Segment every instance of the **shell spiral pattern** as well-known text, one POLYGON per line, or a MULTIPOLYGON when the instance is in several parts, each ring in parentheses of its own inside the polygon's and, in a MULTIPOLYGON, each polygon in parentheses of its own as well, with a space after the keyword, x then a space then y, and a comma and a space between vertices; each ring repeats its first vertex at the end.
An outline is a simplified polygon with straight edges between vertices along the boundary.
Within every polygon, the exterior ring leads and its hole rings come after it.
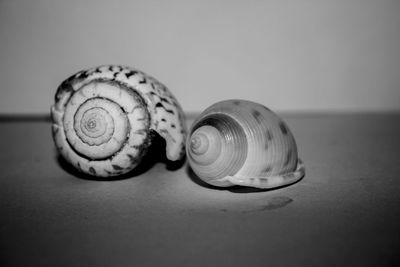
POLYGON ((169 160, 176 161, 184 158, 186 131, 183 111, 177 100, 165 86, 152 77, 139 70, 130 67, 111 65, 105 65, 79 72, 67 79, 58 87, 55 97, 55 103, 51 108, 53 137, 59 153, 71 164, 80 171, 94 176, 105 177, 121 175, 130 171, 138 165, 151 144, 153 138, 156 133, 166 140, 166 155, 169 160))
POLYGON ((296 182, 305 175, 305 166, 298 157, 297 145, 292 133, 283 120, 265 106, 254 102, 242 100, 226 100, 215 104, 206 109, 192 124, 186 144, 187 156, 190 166, 199 178, 212 185, 224 187, 238 185, 260 188, 275 188, 296 182))

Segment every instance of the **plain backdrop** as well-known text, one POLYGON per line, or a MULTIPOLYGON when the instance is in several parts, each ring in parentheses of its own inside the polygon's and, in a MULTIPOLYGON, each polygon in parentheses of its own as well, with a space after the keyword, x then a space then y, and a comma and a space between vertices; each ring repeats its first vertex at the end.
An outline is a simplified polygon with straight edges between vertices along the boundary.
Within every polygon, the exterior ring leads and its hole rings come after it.
POLYGON ((400 109, 400 1, 360 0, 326 1, 321 0, 305 1, 213 1, 209 0, 193 1, 108 1, 0 0, 0 114, 48 114, 57 87, 65 78, 82 69, 99 65, 112 63, 136 67, 152 75, 167 85, 187 112, 198 112, 217 101, 230 98, 242 98, 256 101, 278 111, 391 111, 400 109))

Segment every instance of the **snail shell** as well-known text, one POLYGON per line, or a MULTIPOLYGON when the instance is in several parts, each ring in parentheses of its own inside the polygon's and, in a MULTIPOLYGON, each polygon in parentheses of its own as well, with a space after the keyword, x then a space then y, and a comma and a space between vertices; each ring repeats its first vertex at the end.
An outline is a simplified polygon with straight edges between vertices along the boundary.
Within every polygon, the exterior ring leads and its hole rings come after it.
POLYGON ((156 133, 166 140, 166 155, 169 160, 176 161, 184 158, 186 132, 183 111, 176 99, 166 87, 155 79, 139 70, 122 66, 107 65, 80 71, 63 82, 58 88, 55 97, 55 103, 51 108, 53 137, 59 153, 70 163, 80 171, 94 176, 105 177, 120 175, 128 172, 138 165, 148 149, 156 133))
POLYGON ((226 100, 215 104, 206 109, 192 124, 186 144, 187 156, 190 166, 199 178, 212 185, 224 187, 238 185, 260 188, 272 188, 294 183, 303 177, 305 173, 304 165, 298 157, 296 142, 291 132, 285 122, 269 109, 260 104, 249 101, 239 100, 226 100))

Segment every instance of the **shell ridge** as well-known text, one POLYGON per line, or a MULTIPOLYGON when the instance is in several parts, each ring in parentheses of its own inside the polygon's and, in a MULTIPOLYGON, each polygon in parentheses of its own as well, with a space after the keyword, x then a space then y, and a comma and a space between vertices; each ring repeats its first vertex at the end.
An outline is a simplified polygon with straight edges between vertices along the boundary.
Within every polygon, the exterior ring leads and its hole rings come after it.
MULTIPOLYGON (((190 136, 187 140, 188 159, 194 172, 200 177, 206 179, 208 183, 214 184, 215 179, 222 178, 236 173, 243 163, 247 154, 247 140, 242 128, 235 118, 217 110, 212 110, 208 109, 191 125, 190 136), (194 155, 199 151, 191 145, 196 143, 191 141, 202 140, 205 136, 210 145, 199 155, 194 155), (236 153, 235 149, 240 151, 240 153, 236 153)), ((226 186, 227 181, 221 180, 217 185, 222 186, 226 186)))
POLYGON ((80 71, 63 81, 57 89, 55 97, 55 103, 51 107, 53 137, 60 154, 79 170, 95 176, 112 176, 122 174, 132 169, 138 164, 152 142, 151 130, 158 130, 160 135, 166 139, 167 147, 167 157, 173 160, 183 158, 184 140, 186 133, 183 111, 172 94, 167 88, 154 78, 135 68, 117 65, 102 65, 89 69, 80 71), (169 123, 160 127, 165 113, 169 116, 164 120, 169 123), (115 103, 118 108, 111 106, 107 101, 115 103), (84 99, 93 101, 89 104, 85 103, 84 99), (79 120, 83 119, 83 122, 74 120, 77 115, 79 120), (103 145, 107 145, 102 153, 103 145), (81 111, 81 105, 85 106, 81 111), (115 128, 111 129, 115 123, 115 128), (111 114, 109 108, 112 108, 111 114))
POLYGON ((280 175, 269 176, 265 177, 240 177, 235 175, 223 177, 217 180, 223 182, 227 181, 234 185, 249 186, 255 187, 263 189, 268 189, 288 185, 297 182, 305 176, 305 167, 303 162, 299 159, 296 169, 292 172, 280 175))

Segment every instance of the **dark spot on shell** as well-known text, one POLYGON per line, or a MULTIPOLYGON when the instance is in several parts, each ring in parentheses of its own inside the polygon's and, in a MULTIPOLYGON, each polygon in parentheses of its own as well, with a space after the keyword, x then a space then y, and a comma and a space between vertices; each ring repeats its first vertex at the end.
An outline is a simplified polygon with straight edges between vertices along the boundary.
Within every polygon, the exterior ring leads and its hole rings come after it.
POLYGON ((176 128, 176 125, 175 124, 171 124, 172 129, 173 128, 176 128))
POLYGON ((72 75, 72 79, 71 77, 69 78, 60 85, 57 90, 55 97, 55 101, 58 102, 64 94, 71 93, 75 92, 74 91, 73 87, 71 83, 73 81, 74 77, 72 75))
POLYGON ((167 109, 161 102, 157 102, 156 106, 154 107, 158 108, 162 108, 167 112, 172 114, 176 114, 175 113, 172 109, 167 109))
POLYGON ((263 171, 263 173, 267 173, 271 171, 272 170, 272 166, 268 165, 267 166, 263 171))
POLYGON ((116 165, 112 165, 113 169, 118 170, 122 170, 125 168, 120 167, 122 166, 116 165))
POLYGON ((252 113, 253 117, 257 120, 258 123, 261 123, 261 113, 257 110, 253 110, 252 113))
POLYGON ((166 119, 164 118, 161 119, 162 122, 166 122, 166 119))
POLYGON ((279 122, 279 126, 283 134, 286 135, 288 134, 288 130, 286 126, 283 122, 279 122))
POLYGON ((267 129, 266 136, 268 141, 271 141, 273 137, 272 133, 268 130, 267 129))
POLYGON ((86 71, 83 71, 79 73, 77 77, 77 78, 82 79, 86 79, 89 75, 90 74, 86 71))
POLYGON ((165 103, 171 104, 167 97, 164 97, 158 96, 162 102, 167 102, 165 103))
POLYGON ((108 70, 112 72, 113 70, 113 66, 109 66, 108 70))
POLYGON ((147 81, 145 77, 143 77, 143 79, 139 81, 139 84, 143 84, 147 83, 147 81))
POLYGON ((75 74, 73 75, 72 75, 65 80, 64 82, 71 82, 76 78, 76 74, 75 74))
POLYGON ((284 161, 284 166, 287 166, 289 163, 292 157, 293 151, 290 149, 289 149, 286 155, 285 162, 284 161))
POLYGON ((100 68, 96 68, 94 72, 95 73, 101 73, 101 72, 100 68))
POLYGON ((89 171, 92 175, 96 175, 96 171, 92 166, 91 168, 90 166, 89 171))
POLYGON ((138 74, 138 72, 136 71, 130 71, 127 73, 125 73, 126 78, 128 79, 132 76, 136 74, 138 74))
POLYGON ((234 103, 232 104, 236 105, 240 105, 240 101, 237 100, 232 102, 234 103))
POLYGON ((139 162, 138 158, 137 158, 130 154, 127 154, 127 155, 129 159, 132 164, 137 164, 139 162))

